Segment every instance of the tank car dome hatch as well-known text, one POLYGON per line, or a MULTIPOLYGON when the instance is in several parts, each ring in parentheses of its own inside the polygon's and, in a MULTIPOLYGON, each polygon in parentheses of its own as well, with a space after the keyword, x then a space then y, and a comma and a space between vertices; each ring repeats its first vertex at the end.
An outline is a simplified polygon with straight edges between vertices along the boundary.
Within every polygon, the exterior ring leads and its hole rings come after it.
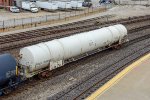
POLYGON ((0 56, 0 87, 6 83, 9 79, 15 77, 16 75, 16 68, 17 64, 15 58, 9 54, 3 54, 1 55, 0 56))

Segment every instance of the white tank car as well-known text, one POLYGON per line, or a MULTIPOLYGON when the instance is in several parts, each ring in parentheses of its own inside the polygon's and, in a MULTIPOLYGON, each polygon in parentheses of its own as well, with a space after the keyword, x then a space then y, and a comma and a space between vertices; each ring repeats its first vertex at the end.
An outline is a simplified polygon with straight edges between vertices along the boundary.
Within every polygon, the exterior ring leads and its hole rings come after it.
POLYGON ((93 51, 99 51, 113 46, 114 45, 122 44, 128 40, 127 37, 127 30, 124 25, 119 24, 117 25, 111 26, 87 32, 82 33, 59 39, 57 39, 47 42, 22 48, 20 51, 20 57, 19 64, 23 67, 25 74, 26 77, 32 77, 32 76, 41 72, 47 69, 52 70, 62 66, 68 62, 70 61, 74 61, 74 60, 83 56, 87 56, 89 54, 93 51))

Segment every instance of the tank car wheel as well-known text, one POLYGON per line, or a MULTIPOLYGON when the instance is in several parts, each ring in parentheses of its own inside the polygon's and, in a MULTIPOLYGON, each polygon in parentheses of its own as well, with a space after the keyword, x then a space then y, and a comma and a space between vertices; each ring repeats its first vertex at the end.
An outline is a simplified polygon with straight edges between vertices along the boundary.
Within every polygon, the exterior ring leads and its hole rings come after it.
POLYGON ((3 92, 5 95, 10 93, 12 91, 9 89, 4 89, 3 92))
POLYGON ((3 93, 0 89, 0 96, 4 95, 3 94, 3 93))
POLYGON ((114 46, 113 45, 113 49, 117 49, 117 50, 121 48, 121 45, 119 44, 114 46))
POLYGON ((45 72, 41 72, 43 73, 38 74, 38 77, 39 79, 46 78, 50 77, 52 74, 51 72, 47 71, 45 72))
POLYGON ((43 79, 40 73, 39 75, 38 73, 37 78, 39 79, 43 79))

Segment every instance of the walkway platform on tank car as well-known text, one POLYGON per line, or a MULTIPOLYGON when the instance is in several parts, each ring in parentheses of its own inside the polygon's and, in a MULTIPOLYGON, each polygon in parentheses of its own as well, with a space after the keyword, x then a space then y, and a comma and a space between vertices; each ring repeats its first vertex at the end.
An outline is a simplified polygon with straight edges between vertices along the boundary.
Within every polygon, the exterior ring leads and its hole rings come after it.
POLYGON ((105 84, 105 85, 100 88, 85 100, 150 100, 150 53, 146 55, 130 65, 125 69, 117 75, 112 79, 105 84))

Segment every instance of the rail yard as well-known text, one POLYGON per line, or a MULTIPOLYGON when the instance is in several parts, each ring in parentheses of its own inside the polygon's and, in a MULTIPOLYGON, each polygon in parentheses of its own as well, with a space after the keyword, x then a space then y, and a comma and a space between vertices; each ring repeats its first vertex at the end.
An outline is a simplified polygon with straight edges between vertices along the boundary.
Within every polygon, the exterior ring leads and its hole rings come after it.
MULTIPOLYGON (((119 91, 124 99, 122 100, 136 100, 136 97, 133 92, 127 95, 125 88, 130 88, 130 84, 137 86, 137 83, 139 86, 134 88, 136 92, 139 89, 143 89, 141 85, 144 85, 145 81, 141 82, 140 78, 134 84, 134 79, 130 80, 126 76, 131 76, 129 71, 124 71, 133 66, 140 66, 143 62, 144 66, 149 66, 146 62, 150 61, 147 57, 148 60, 142 56, 147 56, 149 55, 150 51, 150 15, 148 14, 137 16, 129 16, 125 18, 112 18, 115 16, 111 14, 106 15, 98 16, 74 22, 67 23, 60 25, 54 26, 50 26, 34 29, 28 30, 27 27, 25 31, 9 32, 1 32, 0 37, 0 100, 80 100, 84 99, 91 100, 111 100, 111 98, 118 100, 123 98, 117 97, 115 93, 119 91), (124 84, 122 87, 119 85, 123 80, 125 76, 129 81, 126 86, 124 84), (134 99, 132 99, 129 95, 133 95, 134 99), (117 86, 120 90, 115 90, 117 86), (124 72, 123 76, 119 75, 124 72), (118 79, 115 80, 116 77, 120 77, 118 79), (111 90, 112 94, 109 94, 111 90)), ((141 69, 137 71, 133 68, 132 69, 134 72, 133 76, 137 77, 141 76, 140 71, 142 71, 142 66, 141 69)), ((150 99, 145 92, 139 91, 146 97, 144 100, 150 99)), ((150 85, 147 85, 147 92, 150 86, 150 85)), ((138 95, 137 98, 142 98, 141 95, 138 95)), ((148 77, 147 75, 142 77, 148 77)))

